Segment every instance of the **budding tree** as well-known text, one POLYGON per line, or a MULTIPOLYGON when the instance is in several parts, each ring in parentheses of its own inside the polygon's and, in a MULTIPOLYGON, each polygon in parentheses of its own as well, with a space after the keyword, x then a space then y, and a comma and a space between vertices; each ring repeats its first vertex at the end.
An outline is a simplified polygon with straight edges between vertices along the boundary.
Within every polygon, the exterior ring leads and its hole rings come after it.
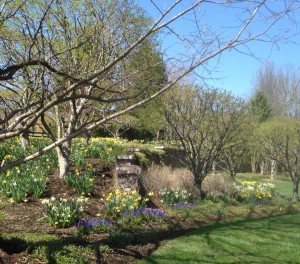
POLYGON ((237 143, 241 133, 241 120, 245 114, 242 100, 234 97, 229 94, 224 92, 220 92, 215 89, 205 89, 197 87, 181 86, 168 95, 166 101, 165 113, 166 119, 178 138, 185 152, 188 165, 190 170, 193 174, 197 197, 202 195, 202 182, 211 170, 213 164, 222 151, 228 150, 237 143))
POLYGON ((264 143, 263 145, 265 153, 270 158, 274 160, 283 167, 290 177, 292 181, 293 185, 292 193, 293 201, 298 201, 298 190, 300 178, 300 165, 299 161, 300 149, 300 124, 299 120, 285 117, 286 118, 275 118, 272 120, 261 125, 260 130, 261 138, 264 143))

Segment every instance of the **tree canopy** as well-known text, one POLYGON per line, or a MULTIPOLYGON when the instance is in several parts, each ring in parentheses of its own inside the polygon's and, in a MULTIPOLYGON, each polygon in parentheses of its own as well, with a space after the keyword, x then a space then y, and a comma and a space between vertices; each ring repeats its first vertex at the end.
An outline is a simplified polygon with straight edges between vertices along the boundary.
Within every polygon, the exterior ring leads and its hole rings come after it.
POLYGON ((0 9, 0 93, 1 121, 0 141, 24 134, 36 124, 40 124, 47 131, 53 142, 44 148, 21 159, 1 167, 0 171, 4 170, 32 159, 62 145, 78 135, 82 135, 124 114, 132 111, 159 96, 172 87, 190 73, 197 69, 202 73, 210 73, 208 65, 211 60, 220 56, 223 52, 243 49, 250 42, 257 41, 274 43, 279 40, 278 36, 288 39, 288 31, 280 33, 273 31, 275 25, 283 21, 292 25, 296 21, 291 14, 300 7, 298 1, 260 1, 209 1, 195 0, 187 2, 182 0, 168 2, 163 6, 154 1, 148 3, 160 14, 153 20, 134 0, 119 1, 81 0, 77 1, 63 0, 43 0, 39 1, 17 0, 2 2, 0 9), (220 7, 230 18, 229 23, 221 28, 211 23, 203 11, 208 7, 208 12, 220 7), (158 42, 171 35, 176 39, 176 44, 183 48, 175 52, 163 53, 158 42), (190 22, 194 31, 187 30, 186 34, 179 34, 176 29, 176 23, 183 23, 187 18, 190 22), (51 136, 50 117, 58 130, 51 136))

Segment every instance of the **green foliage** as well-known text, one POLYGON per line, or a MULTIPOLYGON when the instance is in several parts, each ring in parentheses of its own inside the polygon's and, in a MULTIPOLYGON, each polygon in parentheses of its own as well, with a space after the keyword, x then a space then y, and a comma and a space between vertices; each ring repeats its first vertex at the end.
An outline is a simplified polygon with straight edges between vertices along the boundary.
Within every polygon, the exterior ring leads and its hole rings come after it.
POLYGON ((8 170, 4 173, 0 173, 0 188, 3 194, 8 197, 11 197, 13 201, 18 203, 26 200, 29 193, 35 198, 39 198, 45 192, 46 188, 46 183, 48 179, 46 176, 48 172, 48 169, 44 167, 36 165, 35 167, 32 167, 32 162, 25 164, 23 164, 19 167, 15 167, 12 169, 8 170))
MULTIPOLYGON (((129 140, 143 140, 150 141, 156 138, 156 131, 153 129, 151 130, 141 126, 141 128, 137 127, 132 127, 128 129, 122 133, 121 137, 126 139, 129 140)), ((145 122, 149 121, 148 118, 143 117, 139 118, 145 122)), ((145 110, 144 108, 140 108, 138 112, 140 116, 141 113, 140 112, 145 110)), ((141 122, 139 119, 138 122, 141 122)), ((156 125, 156 129, 157 131, 157 127, 156 125)), ((151 114, 153 114, 152 112, 151 114)))
MULTIPOLYGON (((31 196, 34 198, 38 198, 42 196, 46 189, 46 185, 48 180, 47 176, 52 168, 57 165, 57 158, 54 151, 52 151, 34 160, 8 170, 4 173, 0 173, 0 189, 5 196, 11 197, 13 201, 18 203, 26 200, 31 196)), ((21 147, 19 138, 16 139, 4 141, 1 146, 0 155, 0 162, 6 164, 10 162, 23 157, 27 154, 36 151, 40 148, 44 147, 49 141, 48 139, 38 138, 40 139, 32 138, 30 147, 24 151, 21 147)))
POLYGON ((74 263, 83 264, 88 264, 91 262, 90 261, 85 254, 81 254, 83 253, 85 248, 81 246, 77 246, 69 245, 70 246, 65 246, 54 254, 55 263, 64 264, 74 263))
POLYGON ((224 211, 220 205, 216 205, 215 207, 212 207, 210 211, 211 213, 219 218, 223 216, 224 212, 224 211))
POLYGON ((145 168, 150 164, 150 160, 148 159, 147 154, 140 152, 135 152, 134 154, 137 158, 138 159, 138 163, 139 163, 141 167, 145 168))
POLYGON ((127 234, 121 229, 110 229, 108 233, 108 242, 116 246, 124 246, 130 244, 131 240, 132 242, 132 237, 127 234))
POLYGON ((258 91, 250 101, 250 112, 259 123, 265 122, 266 121, 271 117, 272 113, 271 107, 268 102, 267 99, 266 95, 263 92, 259 91, 258 91))
POLYGON ((74 165, 78 166, 82 166, 84 163, 84 161, 87 156, 88 148, 83 144, 82 140, 78 139, 74 139, 76 140, 72 140, 71 156, 71 160, 74 164, 74 165))
POLYGON ((79 195, 84 196, 90 196, 93 189, 94 177, 94 173, 90 170, 87 169, 82 172, 77 171, 76 169, 75 173, 70 172, 66 174, 65 179, 66 182, 69 187, 74 187, 79 195))
POLYGON ((120 140, 112 138, 92 138, 89 144, 86 148, 87 157, 94 158, 100 158, 106 161, 106 164, 114 164, 116 160, 116 156, 125 152, 126 152, 126 144, 120 140))
POLYGON ((160 194, 162 198, 163 204, 167 205, 168 206, 172 206, 176 204, 183 203, 188 203, 191 199, 191 194, 186 190, 182 190, 175 188, 166 188, 160 192, 160 194))
POLYGON ((113 253, 113 249, 112 249, 107 245, 100 245, 99 247, 99 251, 102 257, 105 259, 112 253, 113 253))
POLYGON ((40 198, 43 194, 45 192, 48 178, 43 177, 39 177, 39 178, 32 175, 29 179, 29 183, 30 189, 32 193, 32 196, 37 199, 38 198, 40 198))

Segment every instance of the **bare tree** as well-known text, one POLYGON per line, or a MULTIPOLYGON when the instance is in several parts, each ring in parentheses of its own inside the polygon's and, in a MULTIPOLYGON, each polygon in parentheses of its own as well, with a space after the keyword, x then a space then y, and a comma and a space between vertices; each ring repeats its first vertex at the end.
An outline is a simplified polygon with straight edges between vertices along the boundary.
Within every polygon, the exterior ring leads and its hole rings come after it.
POLYGON ((224 92, 219 92, 214 89, 202 89, 198 87, 193 87, 183 86, 172 92, 167 99, 165 113, 166 119, 178 137, 185 152, 187 161, 190 169, 194 176, 196 196, 202 196, 202 191, 201 186, 203 181, 212 168, 213 164, 221 152, 236 142, 238 137, 241 133, 240 129, 240 121, 245 114, 242 101, 224 92))
POLYGON ((159 15, 153 23, 131 0, 117 2, 93 0, 74 2, 69 0, 57 1, 58 0, 28 1, 24 0, 19 7, 13 8, 14 1, 5 1, 5 7, 0 14, 1 27, 0 34, 0 72, 1 102, 7 102, 6 90, 15 93, 18 98, 22 97, 20 86, 24 81, 22 77, 25 69, 30 69, 32 80, 39 80, 39 88, 25 105, 15 106, 8 110, 7 106, 5 115, 1 116, 0 125, 5 125, 0 132, 0 140, 6 139, 21 135, 50 113, 53 117, 61 111, 70 111, 68 128, 63 125, 64 121, 61 114, 56 122, 62 126, 58 132, 61 136, 54 138, 52 143, 44 148, 21 159, 1 167, 0 171, 32 159, 56 147, 60 148, 74 137, 88 132, 109 121, 146 103, 169 89, 186 75, 197 69, 203 78, 210 72, 209 61, 220 56, 225 51, 239 51, 254 56, 247 48, 247 43, 254 41, 275 43, 280 35, 287 37, 289 32, 271 32, 275 24, 288 21, 290 30, 295 22, 293 14, 299 7, 298 1, 259 1, 255 0, 243 1, 211 1, 195 0, 187 2, 182 0, 176 1, 162 7, 155 1, 149 1, 159 15), (167 83, 158 83, 147 75, 148 69, 157 66, 158 61, 152 61, 150 65, 126 71, 126 65, 138 52, 141 47, 156 37, 163 40, 171 36, 181 48, 178 52, 164 53, 164 59, 170 71, 184 69, 175 77, 170 76, 167 83), (209 25, 206 14, 218 9, 234 19, 222 28, 209 25), (176 22, 184 23, 185 19, 189 20, 192 30, 185 33, 177 31, 176 22), (87 114, 86 105, 91 105, 100 111, 87 114), (116 111, 111 111, 119 102, 128 102, 116 111), (148 82, 140 76, 148 76, 148 82), (119 12, 125 9, 129 12, 119 12))
POLYGON ((300 84, 299 69, 295 69, 291 66, 287 66, 284 68, 276 68, 275 63, 270 63, 265 64, 263 68, 259 70, 255 78, 254 88, 256 92, 261 92, 267 99, 268 104, 270 105, 272 110, 272 114, 276 116, 285 116, 299 118, 300 116, 300 84))

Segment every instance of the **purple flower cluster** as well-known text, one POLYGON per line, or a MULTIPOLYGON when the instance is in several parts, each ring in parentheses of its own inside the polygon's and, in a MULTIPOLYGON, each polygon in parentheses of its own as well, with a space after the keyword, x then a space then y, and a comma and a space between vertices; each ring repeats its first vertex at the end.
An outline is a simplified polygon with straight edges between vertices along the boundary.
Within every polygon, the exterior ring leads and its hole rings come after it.
POLYGON ((264 200, 255 199, 251 201, 254 203, 257 204, 264 204, 268 203, 264 200))
POLYGON ((90 228, 103 227, 107 227, 112 226, 112 222, 106 219, 101 220, 100 218, 93 218, 95 219, 84 220, 80 220, 76 223, 76 227, 80 228, 81 227, 90 228))
POLYGON ((173 207, 178 208, 183 208, 196 206, 199 204, 195 203, 176 203, 178 204, 174 204, 173 207))
POLYGON ((164 211, 160 210, 161 209, 145 208, 137 208, 139 209, 134 209, 129 212, 127 212, 123 213, 123 216, 128 217, 136 217, 138 216, 147 217, 147 216, 151 218, 162 217, 166 216, 164 211))

